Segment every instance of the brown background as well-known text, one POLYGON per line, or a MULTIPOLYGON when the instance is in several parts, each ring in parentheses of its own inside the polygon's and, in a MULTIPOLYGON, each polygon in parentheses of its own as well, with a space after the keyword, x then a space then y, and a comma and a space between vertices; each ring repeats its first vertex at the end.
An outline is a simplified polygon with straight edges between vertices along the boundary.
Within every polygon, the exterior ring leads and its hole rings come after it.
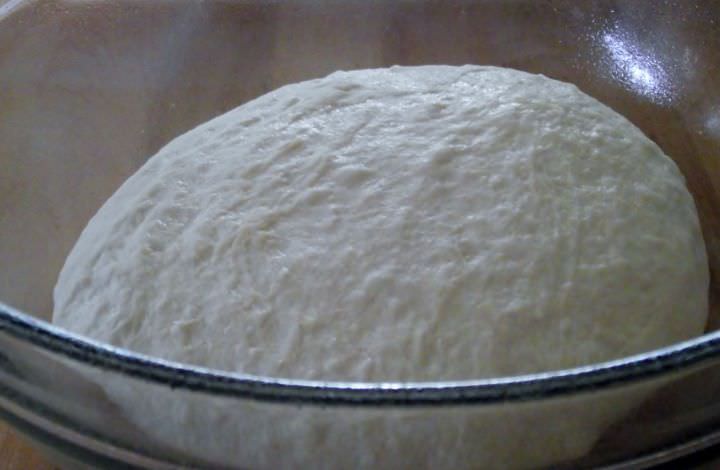
POLYGON ((0 421, 0 470, 30 470, 47 470, 56 469, 50 463, 27 443, 24 439, 19 437, 4 424, 0 421))

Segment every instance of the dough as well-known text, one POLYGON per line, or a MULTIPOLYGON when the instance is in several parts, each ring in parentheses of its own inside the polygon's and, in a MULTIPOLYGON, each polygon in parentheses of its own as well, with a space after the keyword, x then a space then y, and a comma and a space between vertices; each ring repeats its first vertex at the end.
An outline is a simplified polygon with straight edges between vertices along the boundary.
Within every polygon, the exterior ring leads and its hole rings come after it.
POLYGON ((700 334, 706 322, 708 271, 704 246, 693 201, 674 162, 627 120, 571 85, 537 75, 491 67, 424 66, 338 72, 321 79, 285 86, 220 116, 175 139, 152 158, 113 195, 88 224, 64 265, 54 292, 54 322, 70 330, 129 349, 171 360, 231 371, 288 378, 357 381, 414 381, 472 379, 558 369, 612 359, 662 346, 700 334))

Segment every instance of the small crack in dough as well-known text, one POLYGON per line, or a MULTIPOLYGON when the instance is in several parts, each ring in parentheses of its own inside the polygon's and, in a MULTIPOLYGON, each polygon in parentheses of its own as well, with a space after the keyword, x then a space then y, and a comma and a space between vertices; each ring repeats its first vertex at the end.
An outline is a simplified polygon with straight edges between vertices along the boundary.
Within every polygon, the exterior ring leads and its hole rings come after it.
POLYGON ((237 372, 287 378, 353 381, 416 381, 473 379, 559 369, 612 359, 673 343, 702 333, 707 314, 708 267, 696 209, 677 166, 629 121, 569 84, 514 70, 475 66, 424 66, 338 72, 324 78, 285 86, 222 115, 173 140, 124 183, 91 220, 65 262, 54 292, 54 321, 64 328, 125 348, 171 360, 237 372))

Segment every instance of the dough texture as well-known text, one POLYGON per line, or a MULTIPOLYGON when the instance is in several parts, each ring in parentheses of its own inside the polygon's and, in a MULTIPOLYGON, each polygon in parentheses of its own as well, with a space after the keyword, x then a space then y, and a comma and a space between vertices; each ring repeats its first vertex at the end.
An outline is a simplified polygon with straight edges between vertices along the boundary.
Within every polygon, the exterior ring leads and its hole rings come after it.
POLYGON ((565 368, 617 358, 699 335, 706 321, 708 272, 705 250, 694 203, 674 162, 626 119, 569 84, 514 70, 475 66, 424 66, 338 72, 324 78, 285 86, 222 115, 173 140, 124 183, 91 220, 68 257, 54 292, 54 321, 62 327, 125 348, 171 360, 244 373, 287 378, 360 381, 413 381, 473 379, 565 368))

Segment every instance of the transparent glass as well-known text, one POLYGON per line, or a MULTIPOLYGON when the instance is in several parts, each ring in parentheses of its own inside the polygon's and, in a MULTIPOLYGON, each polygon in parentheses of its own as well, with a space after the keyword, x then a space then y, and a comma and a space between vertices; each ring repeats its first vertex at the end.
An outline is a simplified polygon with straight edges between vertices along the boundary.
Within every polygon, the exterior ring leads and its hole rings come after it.
POLYGON ((643 468, 720 442, 720 332, 718 269, 720 265, 720 3, 699 1, 525 1, 521 0, 277 1, 0 1, 0 301, 0 417, 30 437, 60 465, 70 468, 180 467, 243 468, 314 467, 496 468, 589 467, 622 463, 626 468, 643 468), (677 161, 697 202, 709 255, 712 277, 709 333, 696 340, 614 362, 537 375, 451 383, 385 384, 316 383, 234 375, 155 360, 72 336, 45 323, 52 310, 52 287, 63 260, 87 220, 117 187, 164 143, 195 125, 278 86, 344 69, 427 63, 503 65, 572 82, 630 119, 677 161))

